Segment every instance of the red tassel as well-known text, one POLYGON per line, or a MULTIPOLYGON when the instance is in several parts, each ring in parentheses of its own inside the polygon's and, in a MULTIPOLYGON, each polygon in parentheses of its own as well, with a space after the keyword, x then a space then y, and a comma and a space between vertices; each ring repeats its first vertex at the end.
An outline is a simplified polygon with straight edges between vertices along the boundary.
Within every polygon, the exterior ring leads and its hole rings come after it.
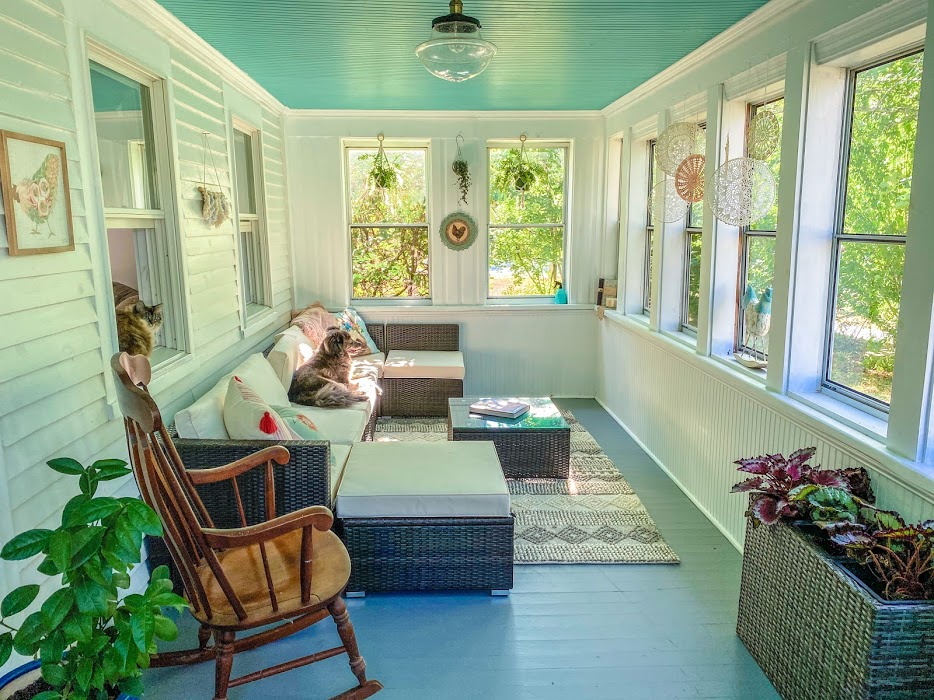
POLYGON ((260 420, 259 427, 261 431, 267 434, 273 434, 277 432, 278 426, 268 410, 260 420))
POLYGON ((242 384, 242 380, 237 376, 235 375, 234 377, 235 381, 242 384))

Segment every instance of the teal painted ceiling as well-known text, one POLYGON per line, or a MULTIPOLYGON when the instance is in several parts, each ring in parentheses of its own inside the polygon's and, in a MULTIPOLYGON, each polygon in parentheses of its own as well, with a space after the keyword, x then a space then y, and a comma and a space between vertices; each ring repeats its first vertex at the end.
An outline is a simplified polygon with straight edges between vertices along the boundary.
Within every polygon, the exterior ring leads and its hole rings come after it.
POLYGON ((650 78, 766 3, 763 0, 465 0, 464 12, 480 20, 485 38, 497 45, 498 53, 483 75, 456 85, 430 75, 414 55, 415 46, 430 37, 431 18, 448 13, 446 0, 158 0, 164 6, 289 107, 316 109, 544 110, 600 109, 650 78))

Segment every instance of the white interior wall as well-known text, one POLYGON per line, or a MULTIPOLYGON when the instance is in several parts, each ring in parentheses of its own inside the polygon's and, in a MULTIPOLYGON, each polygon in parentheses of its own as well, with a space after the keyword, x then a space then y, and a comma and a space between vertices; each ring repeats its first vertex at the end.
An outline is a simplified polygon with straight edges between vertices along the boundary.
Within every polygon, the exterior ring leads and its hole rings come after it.
POLYGON ((430 321, 462 323, 462 346, 467 359, 467 392, 554 394, 576 396, 593 396, 595 377, 591 360, 595 327, 592 305, 597 278, 604 273, 604 250, 611 245, 604 221, 603 204, 606 142, 601 115, 590 113, 384 113, 292 111, 285 120, 291 197, 296 304, 301 307, 317 300, 334 309, 350 304, 351 284, 348 215, 344 191, 342 139, 373 139, 382 132, 388 140, 416 140, 429 143, 429 200, 431 308, 358 306, 366 320, 430 321), (584 304, 587 309, 559 308, 549 304, 535 308, 490 308, 487 303, 487 196, 486 147, 489 140, 517 139, 523 132, 531 139, 570 141, 570 189, 566 249, 567 286, 571 303, 584 304), (437 226, 448 213, 460 210, 470 214, 478 224, 478 239, 468 251, 451 251, 441 241, 437 226), (463 136, 461 151, 471 167, 472 185, 466 206, 459 204, 456 180, 450 166, 457 154, 457 135, 463 136))
MULTIPOLYGON (((108 265, 108 245, 103 218, 85 42, 90 37, 147 70, 167 79, 172 197, 170 205, 178 210, 178 229, 171 232, 181 249, 181 285, 191 333, 188 358, 152 380, 151 388, 168 420, 247 353, 268 346, 271 334, 286 323, 293 303, 288 240, 281 106, 157 5, 139 0, 4 0, 0 5, 0 128, 65 142, 75 237, 74 252, 10 257, 4 215, 0 213, 0 543, 27 529, 57 524, 63 504, 78 491, 75 479, 52 472, 44 463, 54 456, 70 456, 86 463, 104 457, 126 457, 126 443, 109 364, 115 344, 111 280, 123 274, 108 265), (234 223, 212 230, 201 220, 199 194, 203 130, 217 160, 224 190, 230 195, 227 161, 228 139, 225 88, 244 92, 261 118, 274 308, 261 324, 244 332, 239 318, 237 249, 234 223)), ((38 559, 0 565, 0 598, 15 585, 28 582, 51 583, 35 571, 38 559)), ((129 494, 136 491, 131 479, 102 485, 103 493, 129 494)))

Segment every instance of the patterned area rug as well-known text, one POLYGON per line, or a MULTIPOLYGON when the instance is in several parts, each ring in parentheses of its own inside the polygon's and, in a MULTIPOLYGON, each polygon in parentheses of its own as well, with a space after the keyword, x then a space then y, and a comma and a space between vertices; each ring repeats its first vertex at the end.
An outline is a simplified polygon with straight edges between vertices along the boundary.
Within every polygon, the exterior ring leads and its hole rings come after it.
MULTIPOLYGON (((516 521, 515 540, 515 564, 578 563, 648 563, 679 564, 678 557, 661 536, 654 522, 632 488, 592 436, 568 411, 562 411, 571 428, 571 478, 566 481, 545 479, 507 480, 516 521)), ((447 424, 444 418, 379 418, 375 441, 447 441, 447 424)))

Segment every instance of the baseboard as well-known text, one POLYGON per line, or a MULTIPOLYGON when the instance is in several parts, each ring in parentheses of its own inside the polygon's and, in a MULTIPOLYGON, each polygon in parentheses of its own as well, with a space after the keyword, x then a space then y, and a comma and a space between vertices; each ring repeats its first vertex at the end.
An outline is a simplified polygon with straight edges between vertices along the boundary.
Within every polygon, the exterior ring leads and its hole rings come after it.
POLYGON ((642 442, 600 397, 594 397, 597 402, 639 446, 672 481, 738 551, 743 553, 743 546, 722 525, 709 511, 680 481, 652 451, 649 447, 642 442))

